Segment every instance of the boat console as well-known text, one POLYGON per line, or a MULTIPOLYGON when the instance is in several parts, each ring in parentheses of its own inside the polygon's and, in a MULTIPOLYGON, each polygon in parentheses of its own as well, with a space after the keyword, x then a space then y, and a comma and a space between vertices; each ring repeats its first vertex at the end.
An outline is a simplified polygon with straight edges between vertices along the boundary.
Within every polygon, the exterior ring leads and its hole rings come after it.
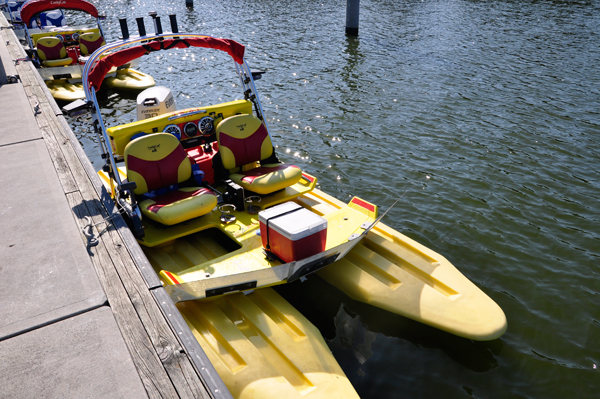
POLYGON ((185 148, 194 147, 215 141, 214 127, 222 120, 235 115, 252 113, 252 103, 248 100, 237 100, 230 102, 204 107, 197 107, 179 110, 113 127, 107 128, 107 132, 115 155, 122 156, 126 145, 135 137, 145 134, 150 134, 160 132, 168 132, 179 138, 185 148), (214 129, 209 129, 211 124, 214 129))
POLYGON ((37 29, 30 29, 30 35, 34 46, 41 37, 58 37, 65 45, 65 46, 78 44, 80 36, 89 33, 94 33, 100 35, 100 30, 97 28, 88 28, 84 26, 74 27, 65 26, 63 27, 56 27, 37 29))

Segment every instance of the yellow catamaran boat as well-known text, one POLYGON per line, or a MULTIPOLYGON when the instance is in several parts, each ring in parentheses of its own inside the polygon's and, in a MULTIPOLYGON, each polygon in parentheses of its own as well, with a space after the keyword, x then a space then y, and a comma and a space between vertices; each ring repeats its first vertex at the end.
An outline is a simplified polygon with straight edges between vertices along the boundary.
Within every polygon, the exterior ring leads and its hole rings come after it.
POLYGON ((315 188, 318 179, 297 167, 278 161, 254 83, 255 75, 244 59, 245 47, 235 41, 182 32, 174 32, 134 38, 106 45, 94 53, 84 68, 83 81, 99 140, 108 160, 100 174, 151 264, 194 335, 234 396, 238 398, 265 397, 357 397, 355 392, 315 327, 268 286, 292 281, 314 272, 353 298, 463 337, 476 340, 494 340, 504 333, 507 321, 500 307, 458 271, 448 260, 380 222, 379 207, 357 197, 346 204, 315 188), (192 47, 226 51, 233 59, 245 99, 176 111, 171 96, 160 88, 146 97, 138 98, 138 120, 124 125, 105 127, 95 94, 108 71, 115 66, 155 51, 192 47))
MULTIPOLYGON (((46 83, 52 95, 56 100, 69 102, 85 98, 85 94, 81 80, 83 66, 91 54, 97 49, 106 44, 101 23, 102 18, 93 4, 83 0, 30 0, 22 6, 20 13, 31 58, 39 67, 40 74, 46 83), (81 11, 95 18, 97 22, 97 28, 90 28, 83 26, 46 26, 40 21, 31 29, 31 23, 48 11, 62 9, 81 11)), ((142 90, 155 85, 155 81, 151 76, 134 69, 135 64, 130 63, 115 66, 108 75, 105 83, 109 88, 142 90)))

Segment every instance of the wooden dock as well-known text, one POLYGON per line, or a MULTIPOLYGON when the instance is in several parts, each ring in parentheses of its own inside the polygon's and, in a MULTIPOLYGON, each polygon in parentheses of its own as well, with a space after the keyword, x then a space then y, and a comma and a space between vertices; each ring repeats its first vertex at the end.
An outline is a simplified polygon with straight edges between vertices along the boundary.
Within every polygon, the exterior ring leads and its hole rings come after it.
POLYGON ((5 69, 0 69, 0 75, 18 75, 18 83, 0 82, 0 182, 3 186, 0 204, 8 209, 0 210, 0 292, 0 383, 5 394, 11 397, 78 397, 231 398, 230 394, 165 291, 148 261, 112 202, 81 146, 32 63, 26 60, 26 54, 6 20, 0 14, 0 55, 5 69), (83 231, 90 219, 94 222, 93 232, 99 243, 92 247, 83 231))

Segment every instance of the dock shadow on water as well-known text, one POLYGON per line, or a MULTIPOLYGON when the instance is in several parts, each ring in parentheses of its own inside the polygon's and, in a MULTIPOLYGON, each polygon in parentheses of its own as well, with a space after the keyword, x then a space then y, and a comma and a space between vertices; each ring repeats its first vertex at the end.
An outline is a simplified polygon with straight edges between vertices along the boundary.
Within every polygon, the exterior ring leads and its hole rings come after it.
MULTIPOLYGON (((336 358, 344 367, 344 371, 361 397, 376 397, 382 390, 380 384, 391 390, 399 377, 412 385, 422 384, 416 379, 412 381, 410 376, 415 374, 415 368, 424 371, 433 364, 432 371, 451 361, 453 370, 466 370, 475 380, 479 376, 499 367, 498 357, 502 354, 504 346, 502 339, 489 342, 478 342, 454 336, 425 325, 348 298, 345 294, 330 285, 316 275, 311 275, 308 280, 276 287, 277 291, 297 309, 302 313, 320 330, 336 358), (404 370, 413 370, 406 374, 404 370)), ((411 388, 405 391, 406 397, 419 396, 418 390, 411 388)), ((461 372, 447 370, 448 373, 461 374, 461 372)))

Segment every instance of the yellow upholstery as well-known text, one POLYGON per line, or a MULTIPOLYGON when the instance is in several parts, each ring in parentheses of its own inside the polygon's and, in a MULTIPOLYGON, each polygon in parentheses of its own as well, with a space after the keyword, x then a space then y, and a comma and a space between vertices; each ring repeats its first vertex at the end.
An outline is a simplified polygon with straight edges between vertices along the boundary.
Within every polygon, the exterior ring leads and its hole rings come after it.
POLYGON ((73 61, 72 58, 68 57, 67 58, 56 60, 50 60, 42 61, 42 65, 46 67, 54 67, 70 65, 73 61))
POLYGON ((106 44, 104 38, 97 32, 86 32, 88 33, 81 34, 79 38, 79 44, 82 56, 89 55, 102 46, 106 44))
POLYGON ((164 195, 142 201, 139 205, 143 214, 149 218, 165 225, 172 225, 183 222, 190 219, 202 216, 208 213, 217 206, 217 199, 216 195, 206 188, 190 187, 185 187, 168 193, 164 195))
POLYGON ((144 215, 151 219, 164 224, 170 225, 201 216, 211 211, 217 205, 217 198, 210 190, 198 187, 173 188, 172 186, 189 180, 192 174, 191 163, 179 141, 175 136, 167 133, 157 133, 144 136, 132 141, 125 147, 124 155, 128 181, 136 183, 137 187, 133 192, 138 195, 144 194, 150 198, 143 201, 139 204, 144 215))
POLYGON ((300 168, 294 165, 278 164, 268 164, 247 172, 237 173, 232 173, 229 175, 230 179, 241 186, 245 189, 260 194, 268 194, 288 187, 298 182, 302 176, 302 172, 300 168))
POLYGON ((36 49, 38 56, 41 61, 43 66, 50 67, 64 66, 72 63, 73 59, 67 56, 67 52, 62 42, 58 37, 43 37, 37 40, 36 49))
POLYGON ((217 127, 217 139, 219 143, 223 165, 227 169, 231 169, 268 158, 272 154, 273 148, 271 140, 262 122, 257 117, 247 114, 245 115, 237 115, 223 120, 217 127))
POLYGON ((270 137, 266 128, 258 118, 249 114, 243 114, 230 117, 222 121, 216 128, 216 133, 223 166, 229 170, 230 178, 245 189, 260 194, 268 194, 285 188, 298 182, 302 175, 301 169, 294 165, 276 164, 259 164, 270 158, 273 153, 273 147, 270 137), (247 170, 242 170, 245 165, 247 170))

